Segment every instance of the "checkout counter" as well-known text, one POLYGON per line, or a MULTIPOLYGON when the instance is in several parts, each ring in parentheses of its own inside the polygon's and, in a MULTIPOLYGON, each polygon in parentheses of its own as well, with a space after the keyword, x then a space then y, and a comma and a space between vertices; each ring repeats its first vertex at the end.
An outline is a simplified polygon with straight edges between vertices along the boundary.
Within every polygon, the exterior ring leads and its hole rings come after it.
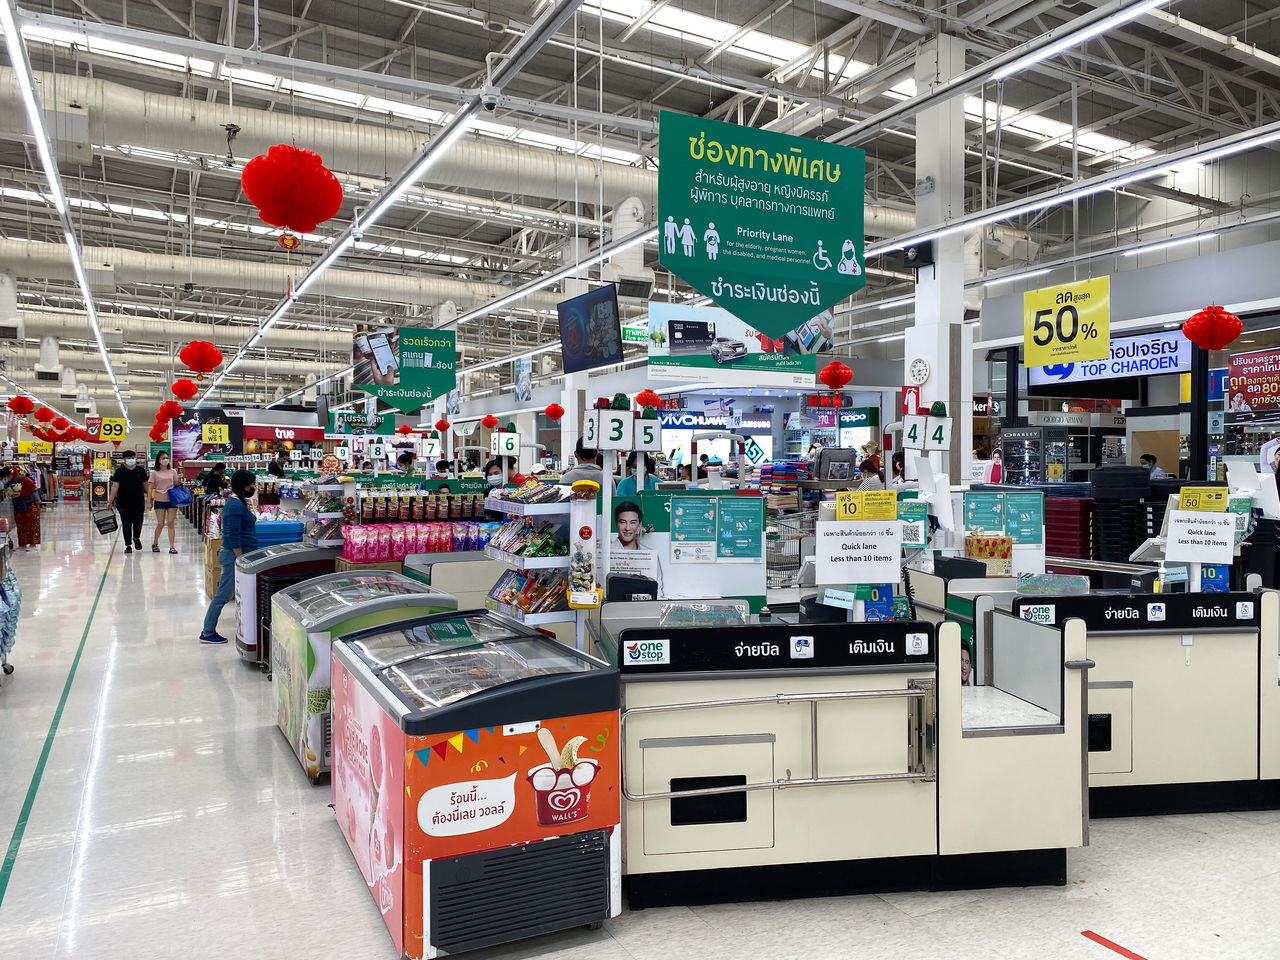
POLYGON ((678 603, 607 604, 601 614, 601 649, 616 656, 622 683, 624 881, 632 908, 882 891, 1066 883, 1066 849, 1087 843, 1087 809, 1084 794, 1084 628, 1077 620, 1064 627, 1025 624, 1011 614, 993 611, 989 685, 962 689, 960 628, 955 622, 790 623, 753 617, 736 625, 702 626, 678 603))
POLYGON ((1254 592, 1145 594, 1095 593, 1085 596, 1018 597, 1012 610, 1023 619, 1045 624, 1082 623, 1087 631, 1087 656, 1097 664, 1088 675, 1088 762, 1091 815, 1104 817, 1280 807, 1280 593, 1254 592))

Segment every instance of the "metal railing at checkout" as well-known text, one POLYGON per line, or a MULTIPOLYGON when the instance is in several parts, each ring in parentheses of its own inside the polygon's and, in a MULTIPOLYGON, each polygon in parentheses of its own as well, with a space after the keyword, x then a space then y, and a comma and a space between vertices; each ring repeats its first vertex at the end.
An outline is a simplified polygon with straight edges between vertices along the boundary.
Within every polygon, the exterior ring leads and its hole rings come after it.
POLYGON ((809 704, 811 776, 734 785, 652 793, 633 793, 628 788, 624 769, 622 792, 627 800, 637 802, 677 799, 763 790, 778 790, 804 787, 889 782, 936 782, 937 721, 935 680, 930 679, 909 680, 906 688, 805 694, 778 694, 771 696, 712 700, 632 708, 621 712, 620 737, 625 747, 628 719, 636 716, 695 710, 761 705, 809 704), (819 777, 818 708, 821 703, 866 700, 899 699, 906 700, 908 714, 907 769, 900 773, 867 774, 825 777, 819 777))

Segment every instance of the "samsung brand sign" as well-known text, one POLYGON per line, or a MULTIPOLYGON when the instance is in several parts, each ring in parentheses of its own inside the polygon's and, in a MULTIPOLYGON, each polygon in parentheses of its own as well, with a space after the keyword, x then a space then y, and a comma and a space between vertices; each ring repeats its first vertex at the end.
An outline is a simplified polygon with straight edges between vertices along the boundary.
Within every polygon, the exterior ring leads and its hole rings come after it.
POLYGON ((1110 344, 1110 354, 1108 359, 1028 368, 1030 386, 1046 386, 1095 380, 1124 378, 1189 372, 1191 368, 1191 344, 1179 330, 1113 339, 1110 344))

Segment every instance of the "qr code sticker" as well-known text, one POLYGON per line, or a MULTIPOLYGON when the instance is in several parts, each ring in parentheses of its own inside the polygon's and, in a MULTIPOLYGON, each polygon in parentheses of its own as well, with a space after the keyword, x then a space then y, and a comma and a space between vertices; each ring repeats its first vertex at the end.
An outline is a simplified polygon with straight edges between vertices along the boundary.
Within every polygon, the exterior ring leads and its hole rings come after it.
POLYGON ((904 524, 903 528, 902 539, 903 543, 914 544, 919 544, 923 542, 923 525, 917 522, 904 524))

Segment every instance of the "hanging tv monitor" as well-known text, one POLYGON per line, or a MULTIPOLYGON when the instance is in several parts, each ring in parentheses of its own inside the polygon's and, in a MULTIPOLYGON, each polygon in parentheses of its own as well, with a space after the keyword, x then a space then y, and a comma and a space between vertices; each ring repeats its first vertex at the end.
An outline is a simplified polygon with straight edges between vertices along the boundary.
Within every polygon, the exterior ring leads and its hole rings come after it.
POLYGON ((623 354, 616 284, 609 284, 557 304, 563 368, 567 374, 623 362, 623 354))

